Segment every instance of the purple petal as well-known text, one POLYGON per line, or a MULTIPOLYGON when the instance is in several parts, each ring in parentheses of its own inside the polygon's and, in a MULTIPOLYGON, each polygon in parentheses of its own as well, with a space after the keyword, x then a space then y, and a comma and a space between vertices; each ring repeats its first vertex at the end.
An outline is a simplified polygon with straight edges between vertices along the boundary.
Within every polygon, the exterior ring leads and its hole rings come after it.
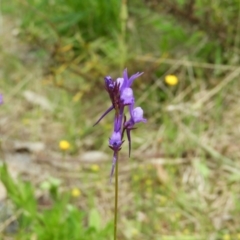
POLYGON ((121 90, 121 86, 122 86, 124 82, 124 78, 117 78, 116 81, 119 85, 119 86, 121 90))
POLYGON ((117 132, 121 131, 122 122, 124 117, 123 113, 124 111, 124 107, 120 107, 119 112, 115 114, 114 125, 114 131, 117 132))
POLYGON ((128 77, 127 69, 125 69, 123 73, 123 78, 124 80, 121 88, 121 92, 126 88, 131 87, 132 84, 134 80, 143 74, 143 72, 139 73, 139 72, 133 75, 129 78, 128 77))
POLYGON ((133 111, 133 119, 134 123, 137 123, 142 122, 146 123, 147 120, 143 118, 143 111, 141 107, 136 107, 133 111))
POLYGON ((114 83, 111 77, 110 76, 106 76, 105 79, 105 85, 107 89, 113 89, 114 87, 114 83))
POLYGON ((114 108, 112 105, 111 107, 107 109, 107 110, 99 119, 93 126, 97 125, 110 111, 114 109, 114 108))
POLYGON ((117 150, 118 149, 119 149, 122 144, 121 133, 122 132, 113 132, 112 135, 109 140, 109 144, 112 148, 117 150))
POLYGON ((128 85, 128 76, 127 69, 125 69, 123 73, 123 83, 120 90, 121 90, 122 93, 123 89, 127 87, 128 85))
POLYGON ((122 117, 122 115, 118 114, 120 115, 115 115, 114 124, 114 132, 118 132, 121 131, 122 117))
POLYGON ((133 119, 133 115, 134 105, 134 101, 133 103, 129 105, 129 111, 131 119, 133 119))
POLYGON ((139 73, 139 72, 131 76, 128 80, 128 85, 126 86, 131 87, 132 84, 134 80, 143 74, 143 72, 139 73))
POLYGON ((0 94, 0 105, 3 104, 3 96, 4 95, 0 94))
POLYGON ((122 93, 121 96, 121 100, 123 101, 124 105, 128 105, 133 103, 134 102, 133 91, 131 88, 125 88, 122 93))

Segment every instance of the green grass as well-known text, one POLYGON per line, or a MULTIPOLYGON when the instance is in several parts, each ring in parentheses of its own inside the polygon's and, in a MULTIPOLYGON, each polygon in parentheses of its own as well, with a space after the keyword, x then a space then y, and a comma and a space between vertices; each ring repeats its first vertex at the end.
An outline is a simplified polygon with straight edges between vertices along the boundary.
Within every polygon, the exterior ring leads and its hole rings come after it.
POLYGON ((110 239, 112 232, 112 224, 107 224, 106 226, 102 226, 100 213, 94 208, 90 209, 88 213, 86 213, 82 210, 76 208, 71 202, 70 194, 66 193, 59 193, 59 186, 53 183, 49 184, 49 195, 48 199, 38 200, 35 197, 33 186, 28 182, 19 182, 16 184, 8 173, 6 165, 2 165, 0 168, 0 172, 1 180, 4 185, 13 204, 15 205, 18 216, 19 229, 16 238, 19 239, 32 239, 33 237, 41 239, 94 239, 110 239), (83 223, 85 218, 87 221, 87 223, 83 223))

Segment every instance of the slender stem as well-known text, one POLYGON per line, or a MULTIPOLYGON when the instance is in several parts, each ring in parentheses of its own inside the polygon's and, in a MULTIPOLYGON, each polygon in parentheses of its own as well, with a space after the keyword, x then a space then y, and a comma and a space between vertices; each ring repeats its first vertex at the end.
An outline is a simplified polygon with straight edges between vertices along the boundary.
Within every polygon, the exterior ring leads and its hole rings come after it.
POLYGON ((121 59, 120 57, 121 62, 120 63, 121 69, 123 69, 125 64, 126 58, 126 54, 127 50, 126 45, 126 29, 128 17, 128 11, 127 0, 122 0, 121 3, 120 20, 121 27, 120 42, 119 47, 120 53, 121 59))
POLYGON ((116 161, 115 176, 115 199, 114 214, 114 240, 117 240, 117 224, 118 208, 118 151, 116 154, 116 161))

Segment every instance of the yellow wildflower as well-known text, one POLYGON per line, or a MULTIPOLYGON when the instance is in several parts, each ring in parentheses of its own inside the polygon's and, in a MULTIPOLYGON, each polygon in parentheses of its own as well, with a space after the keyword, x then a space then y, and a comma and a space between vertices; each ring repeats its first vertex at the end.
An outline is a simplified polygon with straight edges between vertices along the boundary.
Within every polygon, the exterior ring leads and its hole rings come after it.
POLYGON ((240 240, 240 233, 237 234, 237 239, 240 240))
POLYGON ((174 75, 168 75, 165 77, 165 81, 168 85, 173 86, 177 84, 178 84, 178 78, 174 75))
POLYGON ((146 167, 142 165, 144 164, 142 164, 140 165, 139 166, 140 169, 144 169, 146 167))
POLYGON ((181 215, 178 211, 176 214, 175 212, 175 218, 178 219, 182 216, 181 215))
POLYGON ((161 196, 160 199, 160 203, 161 205, 165 205, 167 201, 167 198, 165 196, 161 196))
POLYGON ((153 165, 148 165, 147 168, 148 170, 152 170, 153 169, 153 165))
POLYGON ((145 183, 147 186, 151 186, 153 183, 154 182, 150 179, 147 179, 145 183))
POLYGON ((231 238, 232 237, 228 234, 224 234, 222 239, 225 240, 230 240, 231 238))
POLYGON ((73 100, 73 102, 77 102, 82 98, 83 94, 83 92, 78 92, 78 93, 74 95, 73 100))
POLYGON ((79 197, 81 195, 81 191, 77 188, 73 188, 71 192, 71 195, 74 197, 79 197))
POLYGON ((133 228, 131 232, 132 234, 132 236, 136 236, 140 233, 139 232, 136 228, 133 228))
POLYGON ((70 143, 69 142, 65 140, 61 140, 59 143, 59 148, 64 151, 68 150, 70 147, 70 143))
POLYGON ((185 228, 183 231, 184 236, 185 235, 189 235, 190 232, 189 229, 185 228))
POLYGON ((134 175, 133 178, 134 181, 136 182, 140 180, 140 179, 139 175, 134 175))
POLYGON ((97 164, 93 164, 92 166, 91 164, 91 170, 94 172, 98 172, 100 168, 97 164))
POLYGON ((30 123, 30 119, 26 118, 24 118, 23 117, 22 122, 24 125, 29 125, 30 123))

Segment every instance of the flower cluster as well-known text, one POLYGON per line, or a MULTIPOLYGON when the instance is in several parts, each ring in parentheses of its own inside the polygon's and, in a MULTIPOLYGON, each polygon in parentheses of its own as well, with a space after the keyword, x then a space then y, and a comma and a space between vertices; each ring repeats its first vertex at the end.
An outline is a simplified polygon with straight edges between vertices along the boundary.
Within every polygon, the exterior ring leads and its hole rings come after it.
POLYGON ((144 73, 137 73, 133 75, 129 78, 126 68, 123 73, 123 78, 118 78, 114 81, 110 76, 105 77, 105 88, 108 93, 112 103, 111 105, 95 124, 95 125, 99 123, 103 117, 107 115, 110 111, 115 110, 114 126, 112 134, 109 140, 109 147, 114 151, 113 158, 113 163, 111 173, 111 177, 112 177, 117 159, 117 154, 121 149, 123 142, 124 133, 126 132, 128 140, 129 146, 129 157, 131 150, 131 132, 135 127, 136 123, 144 122, 144 124, 147 120, 143 118, 143 111, 141 107, 135 107, 135 101, 132 88, 133 81, 144 73), (130 118, 128 121, 124 113, 124 107, 128 107, 129 111, 130 118))

